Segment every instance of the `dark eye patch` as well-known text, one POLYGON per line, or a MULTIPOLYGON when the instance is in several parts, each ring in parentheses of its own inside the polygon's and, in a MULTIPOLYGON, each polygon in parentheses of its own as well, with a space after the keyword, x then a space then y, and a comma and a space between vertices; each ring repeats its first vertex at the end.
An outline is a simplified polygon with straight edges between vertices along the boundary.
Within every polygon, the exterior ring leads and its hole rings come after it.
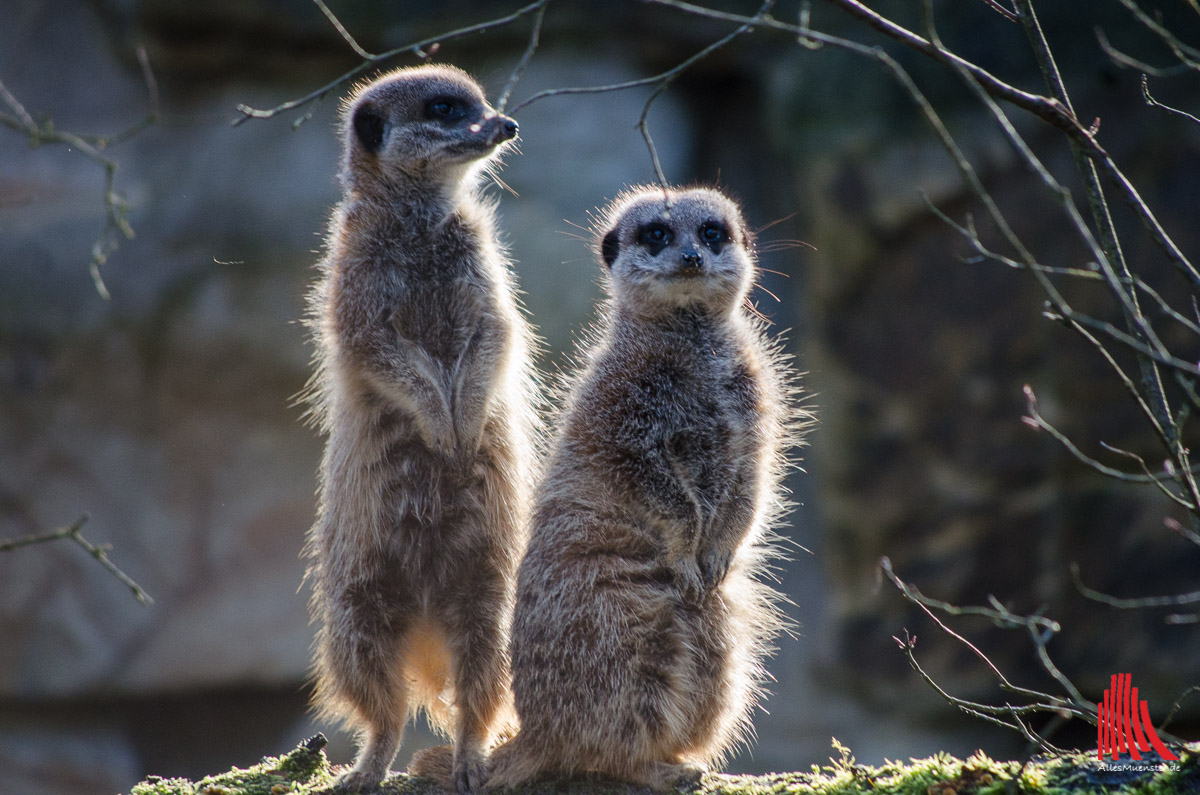
POLYGON ((448 96, 438 96, 427 101, 425 107, 425 114, 428 119, 448 124, 453 124, 467 117, 469 102, 460 97, 448 96))
POLYGON ((697 232, 700 242, 715 254, 720 253, 721 248, 731 239, 728 230, 724 224, 718 221, 708 221, 701 225, 697 232))
POLYGON ((367 152, 376 153, 382 145, 386 126, 385 119, 380 115, 370 105, 362 105, 355 111, 352 122, 355 133, 360 143, 367 152))
POLYGON ((674 233, 668 226, 660 221, 655 221, 640 226, 637 231, 636 242, 647 249, 652 256, 656 256, 674 240, 674 233))

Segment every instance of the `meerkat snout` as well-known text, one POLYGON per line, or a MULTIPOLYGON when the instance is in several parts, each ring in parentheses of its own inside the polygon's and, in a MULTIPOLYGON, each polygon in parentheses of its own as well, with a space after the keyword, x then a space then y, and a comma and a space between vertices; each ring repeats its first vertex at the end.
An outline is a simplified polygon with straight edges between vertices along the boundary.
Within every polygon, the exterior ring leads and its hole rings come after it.
POLYGON ((474 134, 486 131, 486 139, 489 144, 495 146, 518 137, 519 125, 515 120, 502 114, 497 113, 469 126, 469 131, 474 134))
POLYGON ((681 253, 680 258, 681 265, 680 270, 686 273, 693 272, 697 272, 703 267, 703 257, 699 252, 693 249, 686 249, 681 253))

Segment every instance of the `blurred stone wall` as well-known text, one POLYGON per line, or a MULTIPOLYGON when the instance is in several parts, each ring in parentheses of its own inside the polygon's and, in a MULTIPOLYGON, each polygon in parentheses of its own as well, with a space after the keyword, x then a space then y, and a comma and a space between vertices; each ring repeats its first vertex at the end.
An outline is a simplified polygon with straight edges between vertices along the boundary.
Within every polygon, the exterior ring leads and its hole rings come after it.
MULTIPOLYGON (((336 185, 335 97, 326 98, 296 130, 294 115, 230 126, 239 102, 262 108, 303 95, 357 62, 314 5, 303 0, 205 3, 17 0, 0 10, 0 79, 33 115, 75 132, 114 133, 144 115, 147 93, 133 52, 144 43, 159 85, 162 122, 110 150, 137 238, 123 242, 102 270, 112 300, 101 300, 87 271, 89 251, 103 225, 101 170, 61 145, 30 149, 18 134, 0 127, 0 538, 48 530, 90 513, 84 532, 155 598, 145 608, 81 550, 63 541, 0 555, 0 766, 14 792, 113 793, 148 774, 197 776, 283 750, 320 728, 331 734, 336 761, 349 760, 350 738, 311 722, 305 709, 309 641, 300 547, 311 518, 319 442, 291 401, 307 379, 309 350, 298 320, 336 185)), ((982 748, 1003 756, 1019 752, 1018 739, 957 715, 913 676, 890 637, 911 628, 922 660, 951 691, 998 698, 985 669, 877 582, 876 561, 885 554, 927 594, 965 604, 995 596, 1019 610, 1043 609, 1067 628, 1051 651, 1094 698, 1117 670, 1131 670, 1155 707, 1200 678, 1195 628, 1163 626, 1160 613, 1118 614, 1073 593, 1065 567, 1078 560, 1089 585, 1123 595, 1194 590, 1200 554, 1162 527, 1170 508, 1145 489, 1117 488, 1082 469, 1050 440, 1024 427, 1022 384, 1034 384, 1046 413, 1071 433, 1153 454, 1123 393, 1083 344, 1040 316, 1042 297, 1029 277, 987 263, 961 264, 967 246, 927 211, 918 188, 956 219, 978 210, 905 96, 874 65, 759 31, 697 65, 655 102, 648 120, 670 180, 717 182, 741 198, 761 236, 765 273, 755 301, 787 335, 820 420, 791 486, 799 504, 785 533, 803 548, 781 573, 799 635, 781 642, 767 714, 757 715, 758 743, 732 769, 804 768, 827 757, 832 734, 866 760, 982 748)), ((646 91, 552 97, 520 111, 521 151, 508 157, 496 195, 528 309, 548 344, 544 368, 561 367, 598 294, 586 233, 592 209, 654 173, 636 125, 646 91)), ((1048 9, 1045 21, 1083 115, 1103 117, 1104 143, 1125 163, 1185 250, 1196 252, 1200 129, 1142 106, 1134 74, 1114 69, 1069 14, 1048 9)), ((638 3, 564 2, 552 5, 539 47, 513 99, 547 88, 622 82, 673 67, 729 28, 638 3)), ((1023 235, 1045 262, 1084 261, 1060 219, 963 89, 914 57, 902 56, 933 93, 1023 235)), ((509 11, 505 2, 460 0, 439 4, 331 4, 365 47, 376 52, 509 11)), ((1020 35, 980 4, 947 7, 939 22, 946 39, 1035 91, 1040 84, 1020 35)), ((527 42, 525 23, 442 45, 436 57, 472 70, 495 96, 527 42)), ((1045 687, 1026 640, 979 624, 966 627, 1008 673, 1045 687)), ((1019 120, 1064 179, 1072 166, 1050 132, 1019 120)), ((874 41, 849 20, 818 4, 813 24, 874 41)), ((1162 83, 1162 100, 1197 108, 1195 83, 1162 83)), ((1167 288, 1173 283, 1144 241, 1129 252, 1167 288)), ((1114 36, 1132 36, 1119 8, 1097 12, 1114 36)), ((1071 299, 1104 312, 1103 296, 1079 290, 1071 299)), ((917 27, 908 3, 880 3, 917 27)), ((399 761, 427 738, 415 730, 399 761)))

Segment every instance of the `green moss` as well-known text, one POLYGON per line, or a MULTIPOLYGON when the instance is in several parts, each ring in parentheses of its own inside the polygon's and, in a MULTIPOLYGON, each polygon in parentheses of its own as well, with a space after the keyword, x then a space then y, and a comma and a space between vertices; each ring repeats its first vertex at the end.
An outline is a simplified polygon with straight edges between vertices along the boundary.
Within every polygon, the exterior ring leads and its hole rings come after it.
MULTIPOLYGON (((1181 762, 1159 766, 1132 764, 1133 770, 1119 769, 1097 760, 1095 754, 1080 753, 1035 758, 1026 763, 995 761, 980 753, 963 760, 944 754, 905 763, 889 762, 877 767, 858 764, 848 749, 834 742, 839 757, 826 766, 814 766, 809 772, 779 773, 760 776, 706 775, 698 785, 687 790, 685 795, 1006 795, 1010 792, 1038 795, 1195 795, 1200 792, 1200 743, 1180 749, 1181 762)), ((129 795, 314 795, 328 790, 334 778, 324 751, 325 740, 319 734, 280 758, 268 757, 249 769, 235 769, 197 781, 153 777, 135 786, 129 795)), ((626 795, 644 792, 598 776, 585 776, 566 784, 552 781, 529 787, 517 795, 626 795)), ((385 795, 443 795, 433 781, 396 774, 383 785, 385 795)))

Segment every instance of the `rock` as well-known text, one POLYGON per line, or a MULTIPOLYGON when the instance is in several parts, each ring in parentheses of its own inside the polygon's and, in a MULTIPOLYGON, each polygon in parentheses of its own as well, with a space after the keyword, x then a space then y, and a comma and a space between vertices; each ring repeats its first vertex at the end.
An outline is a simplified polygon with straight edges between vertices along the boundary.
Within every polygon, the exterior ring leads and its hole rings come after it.
MULTIPOLYGON (((698 784, 681 785, 676 791, 701 795, 735 795, 765 791, 795 795, 822 795, 826 793, 868 793, 882 790, 899 795, 965 795, 979 791, 990 791, 1011 782, 1024 793, 1096 792, 1099 786, 1112 795, 1137 792, 1186 793, 1200 783, 1200 748, 1181 749, 1179 762, 1125 760, 1124 764, 1098 761, 1092 754, 1045 755, 1028 762, 996 762, 980 752, 964 760, 945 754, 904 763, 890 762, 879 766, 859 765, 847 748, 834 740, 838 758, 830 758, 830 764, 807 772, 786 772, 755 776, 735 776, 706 773, 698 784)), ((248 795, 261 792, 302 794, 323 791, 332 783, 334 774, 321 750, 321 738, 312 738, 282 757, 268 757, 253 767, 210 776, 195 783, 182 779, 150 779, 135 786, 129 795, 248 795)), ((614 795, 645 791, 616 780, 586 774, 568 781, 546 781, 513 790, 519 795, 527 793, 560 792, 576 795, 614 795)), ((384 793, 423 795, 442 791, 432 780, 399 773, 387 778, 380 790, 384 793)))

